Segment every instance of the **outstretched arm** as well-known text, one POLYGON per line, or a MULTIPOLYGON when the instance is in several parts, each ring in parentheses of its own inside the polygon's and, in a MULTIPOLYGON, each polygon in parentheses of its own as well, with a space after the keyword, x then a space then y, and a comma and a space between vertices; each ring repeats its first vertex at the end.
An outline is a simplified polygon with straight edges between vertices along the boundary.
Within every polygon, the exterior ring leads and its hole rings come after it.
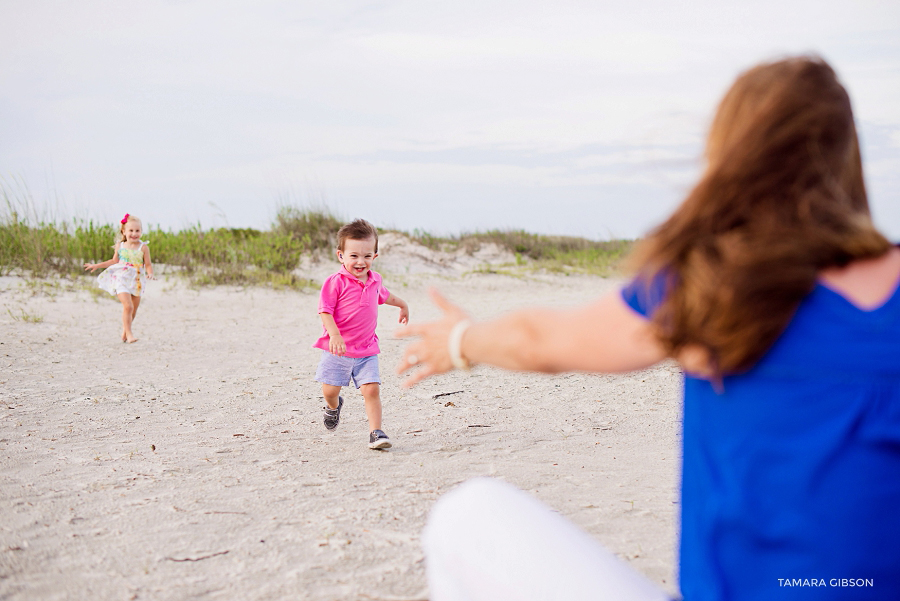
POLYGON ((408 304, 404 300, 392 293, 383 303, 400 308, 399 324, 408 324, 409 312, 408 304))
MULTIPOLYGON (((664 359, 667 353, 653 335, 650 322, 633 311, 625 303, 617 290, 584 307, 563 310, 543 309, 527 309, 514 312, 490 321, 474 323, 462 333, 459 349, 461 358, 470 363, 483 363, 512 370, 553 373, 565 371, 624 372, 648 367, 664 359)), ((453 368, 449 347, 451 332, 458 323, 468 318, 464 312, 433 290, 431 294, 433 300, 445 313, 443 319, 435 322, 401 328, 397 336, 417 336, 420 340, 410 343, 404 353, 404 358, 397 371, 401 373, 417 365, 422 366, 403 383, 408 387, 432 375, 448 371, 453 368)))
POLYGON ((98 268, 104 269, 118 262, 118 252, 119 244, 118 241, 114 247, 114 253, 113 258, 103 262, 99 263, 84 263, 84 270, 90 270, 92 274, 98 268))

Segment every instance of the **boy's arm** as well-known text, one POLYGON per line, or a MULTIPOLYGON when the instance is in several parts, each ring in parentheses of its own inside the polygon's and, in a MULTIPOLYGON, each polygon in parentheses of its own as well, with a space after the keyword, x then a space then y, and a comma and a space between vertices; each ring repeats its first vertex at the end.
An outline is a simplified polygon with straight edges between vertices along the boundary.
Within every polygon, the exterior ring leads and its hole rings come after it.
POLYGON ((337 356, 343 356, 346 352, 346 345, 343 338, 340 333, 332 314, 323 312, 319 314, 325 328, 329 336, 329 352, 337 356))
POLYGON ((391 293, 383 303, 400 308, 400 312, 399 323, 404 324, 408 324, 409 314, 409 308, 407 303, 399 297, 391 293))

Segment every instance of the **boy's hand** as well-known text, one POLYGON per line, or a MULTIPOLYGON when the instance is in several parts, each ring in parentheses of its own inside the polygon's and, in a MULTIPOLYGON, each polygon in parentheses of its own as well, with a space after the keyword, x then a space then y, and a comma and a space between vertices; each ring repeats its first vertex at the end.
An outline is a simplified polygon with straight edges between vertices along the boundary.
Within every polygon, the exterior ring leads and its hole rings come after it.
POLYGON ((346 346, 344 341, 341 335, 332 335, 329 339, 329 352, 337 356, 343 356, 346 351, 346 346))
POLYGON ((404 325, 408 323, 409 319, 409 309, 408 305, 404 304, 400 309, 399 323, 404 325))

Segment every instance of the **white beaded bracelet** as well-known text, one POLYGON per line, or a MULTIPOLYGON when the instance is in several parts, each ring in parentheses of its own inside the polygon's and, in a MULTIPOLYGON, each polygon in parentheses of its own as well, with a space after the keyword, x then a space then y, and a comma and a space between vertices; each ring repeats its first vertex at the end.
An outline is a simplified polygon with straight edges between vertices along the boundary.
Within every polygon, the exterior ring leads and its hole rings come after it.
POLYGON ((455 324, 449 335, 448 342, 448 350, 451 362, 454 368, 462 370, 467 370, 471 367, 469 361, 462 356, 461 347, 462 337, 471 325, 471 321, 467 319, 463 319, 455 324))

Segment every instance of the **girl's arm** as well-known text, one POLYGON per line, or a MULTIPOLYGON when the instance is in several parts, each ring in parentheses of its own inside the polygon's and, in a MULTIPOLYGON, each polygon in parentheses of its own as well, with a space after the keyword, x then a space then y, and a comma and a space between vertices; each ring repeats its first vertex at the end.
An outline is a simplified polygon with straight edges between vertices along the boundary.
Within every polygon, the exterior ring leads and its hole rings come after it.
MULTIPOLYGON (((490 321, 474 323, 463 332, 459 346, 461 358, 471 364, 484 363, 512 370, 553 373, 565 371, 624 372, 648 367, 664 359, 667 354, 654 336, 650 322, 628 307, 617 290, 584 307, 563 310, 541 309, 520 310, 490 321)), ((432 289, 431 298, 445 313, 444 318, 435 322, 401 328, 397 336, 417 336, 421 339, 409 344, 404 353, 404 359, 397 371, 401 373, 417 365, 422 365, 403 384, 408 387, 432 375, 449 371, 453 366, 449 350, 450 335, 456 325, 469 317, 432 289)))
POLYGON ((329 352, 338 356, 343 356, 346 352, 346 345, 343 338, 340 333, 332 314, 328 313, 321 313, 319 314, 325 328, 329 335, 329 352))
POLYGON ((383 303, 400 308, 399 324, 408 324, 409 312, 408 304, 401 298, 391 293, 389 297, 383 303))
POLYGON ((147 275, 150 280, 155 279, 153 273, 153 268, 151 260, 150 253, 148 245, 144 244, 142 248, 143 254, 143 262, 147 275))
POLYGON ((113 258, 103 262, 94 264, 90 263, 84 263, 84 270, 90 270, 92 274, 96 269, 101 268, 105 269, 113 264, 118 262, 118 251, 120 243, 118 241, 114 247, 114 253, 113 258))

